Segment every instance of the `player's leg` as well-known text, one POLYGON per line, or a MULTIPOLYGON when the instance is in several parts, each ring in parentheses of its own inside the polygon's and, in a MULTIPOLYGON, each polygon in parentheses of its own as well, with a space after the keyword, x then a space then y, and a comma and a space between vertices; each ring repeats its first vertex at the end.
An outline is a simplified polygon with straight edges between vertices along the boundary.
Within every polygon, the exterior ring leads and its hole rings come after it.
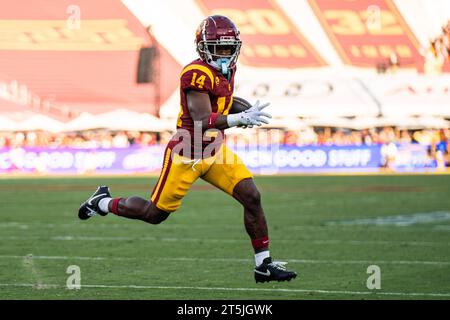
POLYGON ((286 270, 283 263, 272 261, 269 251, 269 244, 268 229, 266 220, 261 202, 261 196, 253 180, 252 175, 245 166, 239 157, 225 147, 218 154, 216 162, 212 165, 207 173, 201 178, 229 194, 242 204, 244 208, 244 222, 246 230, 250 238, 255 254, 255 281, 260 282, 277 280, 280 281, 289 280, 296 277, 297 273, 286 270))
POLYGON ((267 252, 263 255, 260 255, 262 258, 255 262, 259 265, 265 257, 269 257, 268 250, 268 228, 261 202, 261 196, 252 178, 245 178, 237 183, 233 190, 232 196, 239 202, 241 203, 244 208, 244 222, 247 233, 251 239, 256 253, 267 252))
POLYGON ((171 170, 173 171, 177 168, 172 167, 173 163, 171 153, 171 149, 166 148, 163 164, 159 178, 153 190, 150 201, 137 196, 133 196, 126 198, 117 198, 109 200, 100 200, 100 209, 104 212, 110 212, 122 217, 132 219, 136 219, 153 224, 158 224, 166 220, 169 215, 172 211, 159 209, 156 203, 156 196, 158 196, 158 201, 166 183, 171 170))
MULTIPOLYGON (((213 164, 208 171, 202 178, 213 185, 231 195, 243 205, 244 209, 244 220, 245 228, 255 248, 256 253, 264 252, 268 250, 268 230, 266 221, 261 203, 261 196, 253 181, 253 177, 239 157, 227 148, 224 145, 217 153, 216 163, 213 164)), ((264 260, 258 258, 256 262, 258 266, 264 260)), ((264 255, 257 255, 259 257, 264 255)))
MULTIPOLYGON (((158 224, 165 220, 169 216, 170 212, 159 209, 153 202, 137 196, 133 196, 125 198, 112 198, 108 186, 100 186, 93 195, 80 206, 78 214, 80 219, 85 220, 96 214, 104 216, 110 212, 119 216, 132 219, 136 219, 153 224, 158 224)), ((168 147, 165 152, 162 170, 157 184, 154 191, 161 188, 162 181, 166 179, 171 166, 171 151, 168 147)))
POLYGON ((171 150, 167 149, 165 155, 162 171, 158 181, 154 189, 150 200, 135 196, 124 198, 114 198, 110 195, 108 187, 104 186, 99 187, 95 193, 79 207, 79 217, 84 220, 95 214, 105 215, 109 212, 125 218, 136 219, 153 224, 158 224, 166 220, 170 213, 177 210, 181 204, 181 200, 187 192, 192 184, 198 177, 199 173, 192 170, 191 165, 182 163, 176 154, 172 159, 171 150))
POLYGON ((286 270, 285 263, 272 261, 269 251, 269 240, 267 223, 265 217, 263 208, 261 202, 261 196, 252 178, 245 178, 235 185, 232 196, 242 204, 244 208, 244 221, 246 230, 251 239, 255 254, 255 278, 256 282, 266 282, 275 280, 280 281, 289 281, 298 275, 294 272, 286 270))
POLYGON ((160 209, 152 202, 143 198, 136 196, 132 196, 127 198, 119 198, 113 199, 108 202, 108 211, 122 217, 140 220, 149 223, 154 224, 158 224, 166 220, 170 213, 160 209))
POLYGON ((149 201, 140 197, 134 196, 126 198, 112 198, 108 186, 100 186, 89 199, 86 200, 80 207, 78 213, 79 218, 83 220, 89 219, 91 217, 98 214, 104 216, 111 212, 117 215, 133 219, 138 219, 149 223, 156 224, 160 223, 168 217, 169 213, 159 209, 156 207, 149 201))

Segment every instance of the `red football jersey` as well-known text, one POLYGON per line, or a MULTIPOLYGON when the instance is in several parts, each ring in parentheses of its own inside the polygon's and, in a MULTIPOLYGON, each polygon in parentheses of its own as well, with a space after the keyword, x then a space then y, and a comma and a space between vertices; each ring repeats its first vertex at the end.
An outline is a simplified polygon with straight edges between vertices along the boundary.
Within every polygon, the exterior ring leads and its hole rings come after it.
MULTIPOLYGON (((232 69, 230 81, 220 72, 200 59, 197 59, 186 66, 182 71, 180 75, 180 110, 177 121, 177 131, 184 129, 190 132, 191 154, 198 158, 200 152, 199 148, 194 149, 194 122, 190 114, 187 103, 187 91, 192 90, 207 93, 210 98, 213 113, 217 113, 227 115, 231 108, 233 103, 234 79, 236 68, 232 69)), ((202 153, 208 146, 208 150, 215 149, 217 150, 223 140, 215 137, 219 132, 206 133, 202 131, 202 153)), ((171 147, 178 144, 181 141, 176 134, 170 144, 171 147)), ((222 138, 224 137, 224 130, 221 130, 222 138)), ((210 156, 207 154, 202 156, 205 157, 210 156)))

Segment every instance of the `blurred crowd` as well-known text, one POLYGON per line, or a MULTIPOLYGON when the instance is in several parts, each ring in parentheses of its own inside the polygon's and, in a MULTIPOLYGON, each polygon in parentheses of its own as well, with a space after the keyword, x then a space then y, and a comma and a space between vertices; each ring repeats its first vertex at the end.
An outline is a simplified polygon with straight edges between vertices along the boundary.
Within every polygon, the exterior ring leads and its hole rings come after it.
POLYGON ((161 134, 157 133, 130 131, 125 131, 113 132, 105 130, 97 130, 93 131, 88 131, 68 133, 55 133, 38 131, 20 132, 6 132, 0 133, 0 148, 36 147, 48 147, 55 148, 60 147, 83 148, 125 148, 133 145, 142 146, 148 146, 162 143, 169 140, 171 136, 169 132, 161 134))
MULTIPOLYGON (((426 145, 437 143, 443 139, 448 141, 450 137, 450 129, 433 130, 429 129, 419 130, 409 130, 387 127, 362 130, 356 130, 333 128, 307 128, 301 131, 293 130, 267 129, 249 130, 239 129, 226 134, 227 143, 244 145, 277 143, 294 146, 317 145, 333 145, 337 146, 360 145, 415 143, 426 145)), ((121 131, 115 132, 104 130, 89 131, 66 133, 54 133, 37 131, 21 132, 0 132, 0 148, 35 147, 107 148, 125 148, 131 146, 149 146, 159 144, 165 145, 172 137, 172 132, 155 133, 132 131, 121 131)))
POLYGON ((450 19, 446 25, 442 26, 442 33, 435 38, 430 40, 429 46, 424 50, 423 54, 425 58, 424 71, 428 74, 438 74, 442 72, 443 66, 450 58, 450 19))

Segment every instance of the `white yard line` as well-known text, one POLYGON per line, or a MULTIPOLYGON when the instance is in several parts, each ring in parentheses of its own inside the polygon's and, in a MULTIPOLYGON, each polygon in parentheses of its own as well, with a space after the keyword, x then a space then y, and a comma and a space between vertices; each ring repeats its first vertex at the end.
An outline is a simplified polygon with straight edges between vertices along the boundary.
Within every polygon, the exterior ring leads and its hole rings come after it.
MULTIPOLYGON (((450 261, 438 261, 400 260, 323 260, 301 259, 278 259, 280 260, 292 263, 315 264, 364 264, 362 265, 371 264, 381 264, 416 265, 432 265, 445 266, 450 265, 450 261)), ((231 262, 250 262, 254 259, 247 259, 225 258, 202 258, 180 257, 169 258, 167 257, 163 257, 161 258, 156 258, 154 259, 173 261, 208 261, 231 262)))
MULTIPOLYGON (((185 237, 181 238, 175 237, 149 237, 149 236, 138 238, 140 237, 100 237, 72 236, 56 236, 54 237, 50 237, 50 240, 83 241, 153 241, 176 242, 180 241, 199 242, 233 243, 239 243, 246 242, 249 240, 243 239, 232 239, 198 238, 191 238, 185 237)), ((432 246, 450 246, 450 242, 440 242, 418 241, 398 241, 376 240, 348 240, 326 239, 277 239, 274 241, 281 243, 286 243, 307 242, 311 244, 328 244, 339 245, 343 244, 358 245, 366 245, 370 244, 375 245, 401 245, 432 246)))
MULTIPOLYGON (((92 261, 99 260, 138 260, 138 258, 130 257, 97 257, 77 256, 33 256, 33 259, 42 260, 94 260, 92 261)), ((0 255, 0 259, 19 259, 24 258, 24 256, 14 255, 0 255)))
POLYGON ((381 216, 373 218, 367 218, 346 220, 334 221, 330 221, 325 224, 329 225, 357 225, 390 226, 388 225, 402 227, 420 224, 424 224, 433 223, 450 220, 450 211, 434 211, 432 212, 424 212, 411 214, 407 214, 386 216, 381 216))
MULTIPOLYGON (((376 264, 409 265, 430 265, 445 266, 450 265, 450 261, 431 261, 409 260, 332 260, 324 260, 302 259, 278 259, 280 260, 292 263, 315 264, 339 264, 343 265, 348 264, 376 264)), ((104 257, 94 256, 90 257, 86 256, 32 256, 33 259, 52 260, 85 260, 89 261, 108 260, 131 261, 141 260, 143 258, 127 257, 104 257)), ((224 262, 235 262, 250 263, 254 261, 253 259, 237 258, 222 258, 192 257, 152 257, 153 260, 170 261, 181 261, 224 262)), ((0 259, 23 259, 25 256, 15 255, 0 255, 0 259)))
POLYGON ((53 289, 62 288, 62 286, 58 285, 49 284, 45 284, 43 287, 39 287, 39 286, 35 284, 19 283, 0 283, 0 287, 30 287, 38 289, 53 289))
MULTIPOLYGON (((0 239, 4 241, 11 240, 39 240, 62 241, 150 241, 173 242, 185 241, 192 242, 225 243, 243 243, 249 241, 245 239, 237 239, 200 238, 191 238, 185 237, 181 238, 175 237, 155 237, 147 236, 143 237, 105 236, 82 236, 62 235, 60 236, 52 236, 48 237, 34 236, 1 236, 0 239)), ((310 244, 324 245, 328 244, 333 245, 341 245, 345 244, 350 245, 386 245, 390 246, 395 245, 430 246, 450 246, 450 242, 422 241, 399 241, 377 240, 349 240, 327 239, 276 239, 276 242, 281 243, 293 243, 306 242, 310 244)))
POLYGON ((433 230, 444 231, 450 231, 450 225, 437 225, 433 227, 433 230))
MULTIPOLYGON (((404 225, 400 226, 394 225, 384 225, 344 224, 346 223, 340 224, 334 222, 322 225, 282 225, 283 230, 309 230, 313 231, 320 230, 327 231, 333 229, 343 230, 341 229, 353 230, 357 227, 357 230, 367 230, 368 225, 373 228, 370 230, 380 230, 374 228, 383 227, 383 231, 406 232, 428 231, 431 229, 435 230, 448 231, 450 230, 450 224, 446 225, 430 225, 429 227, 425 227, 425 225, 404 225)), ((135 223, 131 224, 127 223, 122 224, 118 223, 86 223, 82 222, 64 223, 28 222, 9 221, 11 222, 0 222, 0 228, 9 229, 24 229, 22 230, 34 229, 38 226, 41 228, 46 228, 50 229, 57 228, 95 228, 116 229, 120 229, 124 230, 129 229, 141 229, 148 228, 148 225, 143 223, 135 223)), ((168 223, 157 226, 158 229, 213 229, 215 228, 208 224, 193 224, 168 223)), ((238 230, 242 230, 242 226, 240 225, 235 225, 221 226, 222 229, 238 230)))
MULTIPOLYGON (((114 285, 92 284, 81 285, 81 289, 85 288, 112 289, 139 289, 162 290, 192 290, 215 291, 245 291, 258 292, 289 293, 307 293, 353 295, 364 295, 375 296, 379 295, 396 296, 406 296, 429 297, 450 297, 450 293, 419 293, 397 292, 361 291, 322 290, 314 289, 299 289, 251 288, 227 287, 206 287, 184 286, 155 286, 133 285, 114 285)), ((18 284, 4 283, 0 283, 0 287, 37 287, 33 284, 19 283, 18 284)), ((46 288, 58 288, 65 289, 65 286, 51 285, 46 285, 46 288)))

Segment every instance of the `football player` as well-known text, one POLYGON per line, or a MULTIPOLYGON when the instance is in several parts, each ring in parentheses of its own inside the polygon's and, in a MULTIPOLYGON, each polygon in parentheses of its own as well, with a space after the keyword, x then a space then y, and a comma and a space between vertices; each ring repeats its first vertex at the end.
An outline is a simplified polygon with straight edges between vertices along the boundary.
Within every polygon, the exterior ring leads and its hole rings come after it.
POLYGON ((227 193, 241 203, 244 209, 244 223, 255 253, 255 264, 254 275, 256 282, 277 281, 288 281, 297 276, 295 272, 286 270, 285 263, 272 260, 269 251, 269 241, 267 224, 261 202, 261 196, 254 182, 252 175, 240 159, 222 143, 224 130, 234 126, 249 127, 267 122, 271 115, 262 111, 269 103, 252 105, 245 100, 233 96, 236 65, 241 46, 239 31, 231 20, 224 16, 216 15, 205 18, 197 29, 195 43, 199 58, 186 66, 180 74, 180 110, 177 121, 177 132, 167 146, 164 155, 162 172, 149 200, 134 196, 124 198, 112 197, 107 186, 101 186, 80 206, 78 214, 80 219, 85 220, 97 214, 104 216, 110 212, 121 217, 140 220, 153 224, 159 224, 180 207, 182 199, 195 181, 201 178, 227 193))

